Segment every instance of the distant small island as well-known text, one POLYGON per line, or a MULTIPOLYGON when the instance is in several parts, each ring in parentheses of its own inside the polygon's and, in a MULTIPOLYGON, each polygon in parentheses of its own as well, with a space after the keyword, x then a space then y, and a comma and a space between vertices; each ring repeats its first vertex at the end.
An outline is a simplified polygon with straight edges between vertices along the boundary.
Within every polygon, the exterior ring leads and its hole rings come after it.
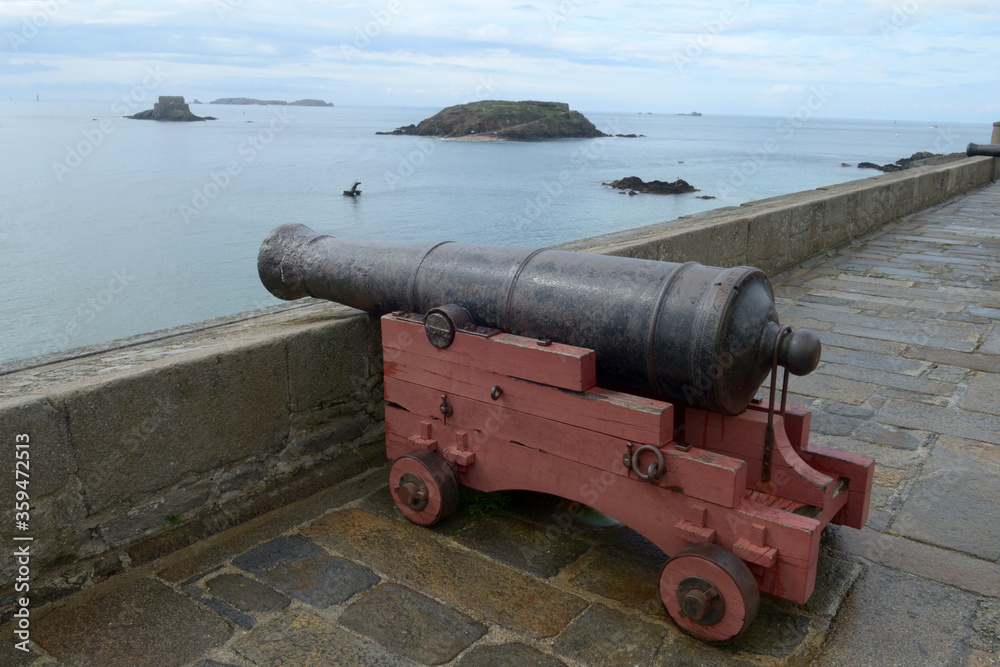
POLYGON ((281 100, 263 100, 251 98, 238 97, 236 98, 219 98, 209 103, 211 104, 234 105, 273 105, 306 106, 333 107, 334 103, 330 103, 317 99, 303 99, 292 102, 288 102, 281 100))
POLYGON ((519 102, 488 100, 449 107, 415 125, 404 126, 389 132, 376 132, 380 135, 402 135, 429 136, 452 139, 487 141, 504 140, 529 141, 569 138, 591 138, 608 136, 599 130, 579 112, 570 110, 568 104, 555 102, 523 101, 519 102))
POLYGON ((675 182, 667 182, 656 180, 645 182, 639 177, 633 176, 601 184, 621 190, 621 194, 634 195, 638 193, 660 194, 667 195, 697 192, 698 190, 682 179, 678 178, 675 182))
POLYGON ((693 112, 689 114, 683 113, 679 113, 675 115, 682 116, 700 117, 703 115, 699 112, 693 112))
POLYGON ((209 116, 203 117, 198 117, 191 112, 188 104, 184 102, 183 96, 159 96, 158 102, 154 104, 153 109, 140 112, 134 115, 125 117, 130 119, 149 120, 172 122, 185 122, 215 120, 217 119, 209 116))

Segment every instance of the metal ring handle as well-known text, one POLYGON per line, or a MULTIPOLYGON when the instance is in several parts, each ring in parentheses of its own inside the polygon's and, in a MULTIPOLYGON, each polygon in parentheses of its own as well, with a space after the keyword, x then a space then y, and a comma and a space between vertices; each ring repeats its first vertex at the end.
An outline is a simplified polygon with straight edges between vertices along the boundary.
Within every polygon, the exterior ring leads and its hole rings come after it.
POLYGON ((665 463, 663 453, 658 448, 648 445, 643 445, 635 450, 632 456, 631 463, 632 468, 640 479, 656 484, 662 476, 665 469, 665 463), (657 462, 655 465, 650 465, 646 474, 643 473, 639 467, 639 456, 645 450, 651 451, 656 454, 657 462))

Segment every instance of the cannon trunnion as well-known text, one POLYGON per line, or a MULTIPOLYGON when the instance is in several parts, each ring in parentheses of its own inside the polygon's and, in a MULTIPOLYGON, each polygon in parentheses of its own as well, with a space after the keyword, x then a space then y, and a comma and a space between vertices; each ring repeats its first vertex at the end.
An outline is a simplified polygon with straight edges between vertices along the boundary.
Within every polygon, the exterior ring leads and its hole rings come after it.
POLYGON ((810 412, 776 402, 777 366, 801 375, 818 365, 819 341, 809 332, 779 326, 770 286, 759 269, 725 269, 555 251, 444 244, 381 244, 335 240, 294 224, 274 230, 261 247, 258 266, 263 283, 280 298, 321 297, 381 314, 385 382, 387 455, 391 459, 390 490, 400 512, 419 525, 432 525, 455 511, 459 484, 483 491, 518 489, 553 494, 588 505, 633 528, 671 556, 660 574, 659 596, 667 613, 683 631, 711 644, 733 642, 756 615, 760 590, 802 604, 814 590, 821 530, 831 522, 861 529, 867 518, 874 461, 809 443, 810 412), (768 372, 772 375, 770 401, 753 398, 768 372))

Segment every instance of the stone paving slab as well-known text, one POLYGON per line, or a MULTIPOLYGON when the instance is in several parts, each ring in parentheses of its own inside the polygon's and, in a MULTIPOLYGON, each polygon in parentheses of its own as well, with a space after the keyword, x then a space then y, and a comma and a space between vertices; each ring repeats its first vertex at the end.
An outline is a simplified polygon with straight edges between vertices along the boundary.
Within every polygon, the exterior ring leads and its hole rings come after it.
MULTIPOLYGON (((927 442, 931 435, 926 431, 921 432, 911 428, 901 428, 870 421, 859 425, 851 434, 854 439, 872 443, 881 447, 887 447, 916 451, 927 442)), ((884 461, 886 457, 881 457, 884 461)))
POLYGON ((352 605, 339 617, 340 624, 418 663, 439 664, 450 661, 485 634, 488 628, 464 615, 408 588, 395 584, 386 584, 373 589, 352 605))
POLYGON ((660 625, 647 622, 597 604, 587 610, 562 632, 554 645, 558 653, 587 664, 628 664, 647 665, 652 664, 658 650, 666 635, 665 629, 660 625))
POLYGON ((887 400, 877 414, 879 421, 896 427, 927 430, 976 441, 981 441, 1000 446, 1000 417, 979 413, 966 412, 954 407, 941 407, 905 400, 887 400))
MULTIPOLYGON (((824 361, 823 373, 857 381, 877 384, 881 387, 890 387, 909 392, 923 393, 940 396, 945 395, 951 395, 958 384, 934 380, 927 377, 920 377, 898 373, 886 373, 869 367, 865 365, 848 365, 824 361)), ((828 348, 823 348, 826 353, 828 348)))
POLYGON ((990 414, 996 416, 1000 416, 1000 374, 992 373, 978 373, 971 378, 966 392, 959 402, 959 407, 963 409, 990 414))
POLYGON ((979 351, 983 354, 987 355, 1000 356, 1000 325, 994 324, 990 333, 981 346, 979 351))
POLYGON ((566 664, 561 660, 541 652, 527 645, 519 643, 488 645, 479 646, 470 651, 457 663, 458 667, 508 667, 514 665, 520 665, 536 667, 562 667, 566 664))
POLYGON ((271 588, 241 575, 233 574, 223 574, 213 578, 207 582, 207 587, 211 594, 222 599, 232 606, 244 612, 257 612, 278 611, 288 606, 289 599, 271 588))
MULTIPOLYGON (((835 364, 851 366, 867 370, 896 376, 917 377, 931 366, 925 361, 908 359, 895 355, 840 348, 830 344, 823 347, 822 364, 835 364)), ((885 338, 875 338, 880 342, 885 342, 885 338)), ((873 380, 874 384, 881 384, 880 380, 873 380)), ((820 340, 828 336, 824 333, 820 340)))
MULTIPOLYGON (((844 350, 855 350, 875 353, 884 357, 897 357, 908 348, 906 344, 880 340, 841 335, 830 331, 825 331, 820 335, 823 346, 823 356, 824 362, 828 351, 840 348, 844 350)), ((809 320, 798 320, 790 319, 791 325, 801 328, 812 328, 809 320)))
POLYGON ((837 325, 833 330, 837 333, 859 337, 864 337, 897 342, 930 346, 962 352, 973 352, 978 345, 978 333, 956 334, 954 339, 935 336, 923 332, 911 333, 880 328, 871 328, 843 325, 837 325))
MULTIPOLYGON (((877 384, 857 381, 820 373, 815 373, 796 379, 796 383, 791 388, 796 394, 808 396, 812 398, 830 399, 840 402, 855 405, 860 405, 870 398, 878 388, 877 384)), ((768 381, 764 386, 770 386, 768 381)))
MULTIPOLYGON (((906 358, 924 360, 934 363, 951 365, 972 370, 994 373, 1000 373, 1000 352, 993 355, 983 354, 969 354, 948 350, 923 346, 908 346, 903 354, 906 358)), ((986 351, 981 347, 980 352, 986 351)))
POLYGON ((233 634, 233 628, 221 618, 180 593, 159 582, 149 579, 139 579, 96 597, 85 604, 57 609, 37 623, 33 639, 51 655, 66 664, 82 667, 131 667, 135 665, 161 666, 168 667, 194 660, 214 646, 225 643, 233 634))
POLYGON ((232 646, 232 651, 239 657, 254 665, 281 667, 301 667, 311 665, 339 665, 363 667, 374 665, 389 667, 413 665, 410 661, 396 655, 386 648, 358 637, 340 626, 337 622, 307 611, 299 611, 295 613, 285 614, 241 637, 232 646))
POLYGON ((971 625, 978 607, 976 598, 970 594, 874 565, 866 571, 849 595, 837 625, 818 660, 819 664, 904 666, 923 665, 961 665, 966 650, 962 643, 972 638, 971 625))
POLYGON ((990 561, 1000 560, 1000 448, 976 442, 941 436, 936 444, 892 526, 893 531, 910 538, 965 552, 990 561))

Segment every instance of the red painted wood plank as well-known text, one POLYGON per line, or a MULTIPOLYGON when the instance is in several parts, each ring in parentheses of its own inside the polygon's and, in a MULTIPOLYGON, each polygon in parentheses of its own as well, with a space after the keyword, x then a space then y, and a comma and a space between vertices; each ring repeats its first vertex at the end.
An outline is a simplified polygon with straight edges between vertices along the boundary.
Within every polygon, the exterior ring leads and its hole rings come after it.
MULTIPOLYGON (((805 408, 787 405, 783 419, 786 434, 794 449, 799 450, 808 442, 811 423, 811 411, 805 408)), ((768 410, 769 402, 765 400, 759 403, 751 403, 747 409, 766 414, 768 410)))
POLYGON ((668 403, 641 398, 597 387, 580 393, 566 391, 446 361, 438 361, 418 355, 407 355, 396 361, 385 360, 385 378, 396 378, 419 385, 433 387, 443 393, 461 395, 485 402, 492 401, 490 394, 493 386, 500 386, 502 393, 495 403, 502 406, 621 438, 659 446, 671 442, 673 434, 673 406, 668 403))
POLYGON ((757 568, 763 570, 759 574, 755 573, 758 585, 761 591, 770 595, 785 599, 796 604, 805 604, 814 592, 818 567, 818 559, 807 566, 782 562, 779 555, 778 564, 770 568, 757 568))
POLYGON ((722 517, 727 526, 725 546, 731 549, 733 544, 741 539, 753 541, 752 537, 757 526, 764 526, 766 530, 766 547, 772 547, 778 550, 778 560, 807 570, 818 557, 818 548, 823 526, 819 521, 771 508, 756 506, 750 503, 746 503, 735 508, 722 517))
MULTIPOLYGON (((453 410, 446 429, 440 418, 441 391, 403 381, 396 377, 385 377, 385 395, 388 402, 431 421, 431 434, 442 450, 455 445, 446 438, 456 429, 466 432, 470 450, 478 451, 474 444, 486 442, 489 436, 514 442, 621 476, 630 476, 623 464, 622 457, 626 452, 626 440, 576 426, 558 423, 548 419, 506 408, 491 402, 485 403, 454 394, 447 395, 453 410)), ((679 451, 670 445, 663 449, 666 471, 658 485, 726 507, 733 507, 743 499, 746 487, 746 466, 743 461, 704 450, 679 451)), ((656 459, 653 454, 644 452, 639 462, 644 469, 656 459)), ((422 431, 400 435, 426 437, 422 431)), ((633 441, 634 449, 649 442, 633 441)))
POLYGON ((771 478, 769 482, 760 482, 767 416, 765 412, 747 411, 735 416, 728 416, 688 407, 686 411, 685 438, 692 444, 740 458, 748 462, 748 487, 822 508, 832 502, 835 480, 809 466, 792 447, 784 430, 782 418, 776 415, 774 419, 775 435, 772 457, 771 478))
MULTIPOLYGON (((832 518, 830 522, 860 529, 865 525, 868 515, 874 462, 871 458, 813 444, 808 442, 811 417, 811 412, 807 409, 788 405, 784 419, 785 430, 793 447, 809 466, 835 479, 842 477, 849 480, 849 496, 843 509, 832 518)), ((766 414, 769 404, 765 401, 759 404, 751 404, 750 409, 766 414)))
POLYGON ((812 464, 832 475, 849 479, 847 503, 841 511, 830 522, 859 529, 863 527, 867 521, 875 466, 872 458, 809 443, 804 450, 806 456, 810 456, 812 464))
POLYGON ((592 350, 554 342, 545 347, 539 346, 537 340, 501 333, 488 338, 459 331, 449 348, 439 349, 430 344, 420 324, 399 319, 392 315, 382 317, 383 351, 390 356, 389 350, 407 354, 418 354, 435 359, 448 358, 458 363, 519 378, 575 391, 583 391, 596 385, 596 353, 592 350))

